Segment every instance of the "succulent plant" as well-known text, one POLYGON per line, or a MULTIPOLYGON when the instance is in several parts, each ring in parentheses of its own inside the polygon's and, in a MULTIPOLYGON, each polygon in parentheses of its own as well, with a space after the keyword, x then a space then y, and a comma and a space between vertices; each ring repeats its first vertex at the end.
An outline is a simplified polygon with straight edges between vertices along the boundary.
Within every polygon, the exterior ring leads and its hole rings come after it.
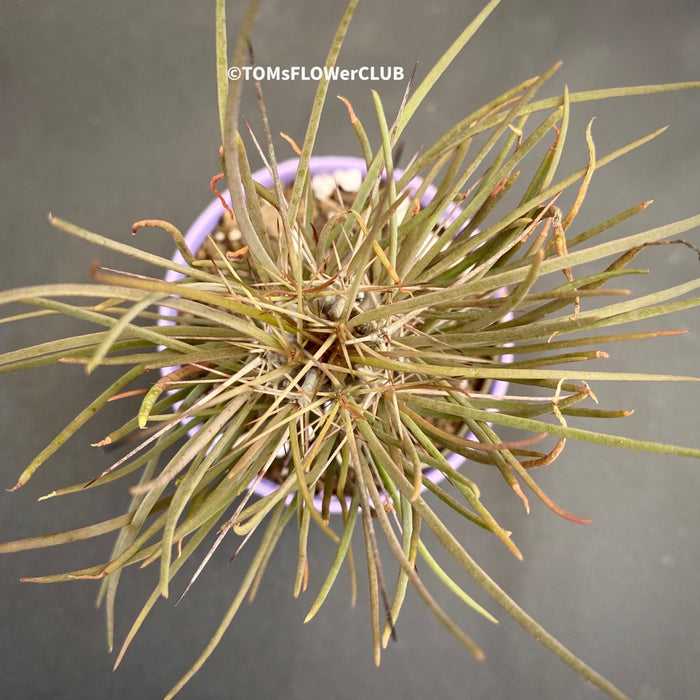
MULTIPOLYGON (((659 135, 662 129, 602 155, 596 152, 591 121, 585 132, 589 161, 572 174, 556 176, 573 106, 580 102, 698 87, 698 82, 568 93, 535 101, 535 95, 560 66, 525 81, 468 115, 399 170, 396 158, 401 133, 446 68, 499 2, 491 0, 414 89, 411 79, 397 116, 388 118, 378 93, 372 94, 381 141, 373 146, 350 102, 345 101, 366 167, 356 191, 323 195, 335 206, 319 220, 309 164, 330 80, 320 78, 303 144, 296 146, 298 166, 292 183, 281 183, 261 90, 257 85, 264 134, 253 141, 275 184, 269 189, 254 181, 240 128, 241 82, 228 82, 227 67, 247 65, 255 2, 247 13, 230 61, 227 49, 224 2, 217 0, 217 68, 223 173, 230 189, 231 205, 222 197, 222 213, 241 233, 238 249, 226 251, 212 238, 209 255, 199 260, 174 224, 158 220, 137 221, 133 228, 159 227, 171 235, 183 259, 178 263, 116 242, 51 215, 50 224, 71 235, 155 266, 153 278, 94 266, 94 284, 52 284, 1 292, 0 304, 25 303, 40 310, 1 319, 18 323, 56 313, 90 322, 103 330, 19 349, 0 356, 2 373, 59 362, 82 363, 88 373, 103 365, 121 365, 127 370, 66 426, 20 475, 16 490, 109 400, 134 401, 134 416, 97 445, 128 447, 125 453, 92 481, 56 489, 48 496, 66 495, 115 482, 128 485, 133 501, 125 514, 76 530, 1 544, 0 553, 55 545, 116 532, 118 540, 105 560, 85 569, 27 579, 44 582, 99 578, 111 645, 116 593, 122 571, 135 564, 160 566, 159 582, 123 643, 116 665, 157 600, 169 596, 172 579, 190 558, 201 562, 185 593, 227 535, 239 537, 236 554, 259 529, 263 534, 242 585, 201 657, 167 695, 172 698, 209 657, 247 596, 253 598, 283 529, 296 520, 299 551, 294 596, 312 585, 318 590, 306 620, 318 613, 345 561, 355 579, 352 533, 361 530, 368 582, 374 662, 394 634, 408 585, 465 648, 480 659, 482 651, 440 607, 418 573, 426 567, 473 610, 494 620, 439 563, 450 557, 534 638, 613 698, 624 694, 580 660, 522 610, 467 552, 462 533, 448 529, 431 503, 438 502, 489 533, 517 558, 523 558, 511 534, 492 517, 467 465, 471 461, 499 471, 524 509, 534 495, 563 518, 585 523, 556 504, 540 489, 531 471, 559 460, 568 440, 699 459, 700 450, 576 428, 575 418, 622 418, 629 412, 599 407, 590 383, 606 381, 688 381, 689 377, 579 369, 580 363, 607 356, 598 348, 674 332, 624 332, 624 324, 697 306, 698 279, 640 297, 609 285, 639 271, 629 266, 647 246, 692 244, 676 237, 700 224, 700 216, 600 243, 596 237, 646 208, 645 202, 583 231, 575 223, 595 171, 659 135), (306 551, 311 530, 321 531, 337 553, 328 572, 311 571, 306 551), (253 487, 275 469, 281 483, 270 494, 254 499, 253 487), (521 160, 548 144, 537 166, 527 175, 521 160), (491 381, 510 382, 507 396, 488 394, 491 381), (391 570, 380 557, 380 537, 396 560, 391 570), (522 439, 505 442, 499 434, 503 427, 522 432, 522 439), (572 191, 571 206, 560 208, 560 195, 572 191), (141 377, 163 372, 144 389, 141 377), (166 282, 160 275, 167 269, 179 277, 166 282), (429 530, 441 547, 422 537, 429 530), (453 454, 467 462, 456 470, 453 454)), ((325 63, 334 66, 356 3, 349 3, 325 63)))

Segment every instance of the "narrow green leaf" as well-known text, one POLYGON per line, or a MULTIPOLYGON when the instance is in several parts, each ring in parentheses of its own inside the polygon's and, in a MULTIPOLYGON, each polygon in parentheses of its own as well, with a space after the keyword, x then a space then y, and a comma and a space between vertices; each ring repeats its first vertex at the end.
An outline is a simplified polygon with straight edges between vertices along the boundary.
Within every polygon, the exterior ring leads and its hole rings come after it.
MULTIPOLYGON (((392 316, 450 301, 455 301, 470 294, 476 295, 491 292, 509 284, 521 282, 527 274, 528 268, 525 267, 494 275, 466 284, 419 295, 360 313, 348 322, 352 326, 367 323, 392 316)), ((572 267, 623 252, 640 245, 674 236, 700 225, 700 213, 698 215, 640 233, 611 241, 579 251, 570 252, 566 255, 543 261, 540 268, 540 276, 560 271, 566 267, 572 267)), ((601 166, 602 160, 597 165, 601 166)))
POLYGON ((201 667, 213 652, 233 620, 250 587, 265 556, 269 540, 272 536, 276 528, 281 509, 278 508, 278 518, 271 518, 260 545, 232 602, 224 616, 219 626, 201 654, 191 668, 173 687, 165 697, 165 700, 171 700, 184 686, 201 667))
POLYGON ((0 543, 0 554, 37 549, 80 541, 115 531, 129 524, 132 516, 130 512, 89 526, 47 535, 0 543))
POLYGON ((148 294, 144 299, 137 302, 122 316, 116 322, 102 340, 86 366, 86 373, 89 374, 99 365, 110 350, 113 344, 128 327, 131 320, 135 318, 145 309, 163 299, 164 295, 159 293, 148 294))
MULTIPOLYGON (((490 412, 455 405, 451 410, 453 415, 511 427, 536 433, 547 433, 552 435, 605 446, 670 455, 700 459, 700 449, 612 435, 549 423, 528 418, 495 412, 490 412)), ((406 403, 425 408, 439 408, 433 400, 417 396, 408 396, 403 398, 406 403)), ((587 377, 581 377, 577 372, 577 377, 582 380, 587 381, 587 377)))
POLYGON ((351 543, 351 539, 359 510, 359 492, 356 490, 348 510, 348 517, 344 524, 343 532, 341 536, 335 556, 326 578, 304 621, 305 623, 309 621, 314 617, 325 601, 337 577, 343 562, 346 558, 351 543))
POLYGON ((226 108, 228 93, 228 83, 229 79, 228 72, 229 67, 228 62, 226 20, 226 0, 216 0, 215 21, 216 71, 218 106, 221 135, 223 144, 224 137, 226 114, 226 108))
MULTIPOLYGON (((296 219, 303 187, 308 176, 310 159, 315 141, 330 80, 325 71, 318 83, 311 113, 308 120, 306 133, 303 144, 288 210, 288 220, 291 226, 296 219)), ((324 65, 326 70, 332 68, 335 64, 357 4, 357 0, 350 0, 347 6, 337 30, 324 65)))
MULTIPOLYGON (((443 546, 479 585, 517 622, 530 634, 559 658, 592 683, 617 700, 629 700, 626 696, 608 681, 577 657, 543 628, 519 606, 491 579, 458 542, 453 534, 427 505, 420 496, 413 504, 421 517, 434 533, 443 546)), ((411 488, 410 484, 394 465, 388 455, 375 438, 369 425, 361 421, 357 423, 358 429, 377 454, 382 456, 382 463, 386 467, 390 477, 403 493, 410 493, 411 488)))
POLYGON ((108 400, 128 385, 144 372, 143 366, 136 366, 130 370, 103 392, 71 421, 32 461, 22 473, 14 487, 8 490, 14 491, 24 485, 44 462, 53 454, 80 428, 91 419, 108 400))
POLYGON ((394 138, 397 140, 429 92, 452 62, 493 11, 500 4, 500 0, 491 0, 478 14, 472 22, 466 27, 443 55, 434 65, 409 99, 397 124, 394 138))
POLYGON ((200 269, 176 263, 171 260, 107 238, 54 216, 50 216, 49 221, 51 225, 65 232, 94 244, 102 247, 167 270, 171 270, 204 281, 218 281, 217 277, 200 269))

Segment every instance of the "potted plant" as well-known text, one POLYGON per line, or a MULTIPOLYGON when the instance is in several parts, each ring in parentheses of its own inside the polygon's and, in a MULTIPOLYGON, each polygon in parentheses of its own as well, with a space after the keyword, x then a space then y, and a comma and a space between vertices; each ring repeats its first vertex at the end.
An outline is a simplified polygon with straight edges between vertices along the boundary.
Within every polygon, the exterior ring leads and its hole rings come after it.
MULTIPOLYGON (((294 176, 285 193, 268 131, 261 139, 274 187, 256 184, 239 130, 240 83, 228 83, 227 68, 246 64, 250 23, 247 17, 230 61, 225 44, 223 2, 218 2, 218 67, 223 165, 241 246, 198 260, 177 228, 164 221, 136 222, 135 229, 155 224, 171 234, 184 260, 173 262, 114 242, 53 216, 50 223, 69 234, 133 256, 181 276, 171 280, 93 268, 96 285, 49 285, 3 292, 0 303, 22 302, 95 323, 105 330, 4 353, 0 367, 15 370, 57 361, 83 363, 89 372, 102 365, 125 365, 130 368, 75 419, 21 474, 15 488, 22 486, 54 451, 111 398, 135 400, 134 417, 98 444, 129 444, 128 452, 91 481, 55 490, 56 497, 126 478, 134 499, 127 513, 75 531, 1 544, 4 553, 119 532, 112 554, 96 566, 31 580, 99 579, 111 636, 116 592, 122 570, 134 564, 160 566, 159 583, 126 638, 119 659, 158 598, 169 596, 172 578, 192 556, 201 560, 192 582, 224 537, 238 535, 242 547, 254 532, 264 533, 242 585, 202 656, 168 695, 173 696, 210 655, 247 595, 255 592, 283 529, 295 519, 299 530, 295 596, 311 581, 307 550, 310 531, 318 530, 334 543, 336 555, 328 574, 317 579, 318 591, 307 620, 319 610, 344 561, 351 562, 352 531, 361 531, 369 586, 374 661, 393 636, 408 583, 452 634, 478 658, 483 652, 438 605, 418 572, 427 567, 472 608, 492 619, 447 572, 421 532, 429 529, 449 555, 518 623, 578 672, 613 698, 625 696, 540 627, 482 570, 436 512, 431 497, 490 534, 517 558, 523 557, 511 535, 491 516, 469 471, 449 464, 448 452, 499 471, 526 510, 533 495, 566 519, 583 522, 550 500, 530 471, 555 462, 569 440, 697 458, 700 450, 586 430, 570 425, 575 418, 616 418, 627 413, 595 406, 591 381, 682 381, 690 378, 579 369, 578 363, 606 356, 596 346, 658 335, 605 329, 699 304, 680 297, 698 287, 697 279, 641 298, 607 286, 630 272, 628 265, 643 248, 668 243, 692 245, 676 238, 700 223, 700 216, 600 243, 594 237, 645 208, 643 204, 581 232, 573 225, 595 171, 656 135, 642 138, 605 155, 596 154, 590 123, 586 131, 588 163, 563 178, 556 175, 574 102, 649 92, 649 86, 534 99, 538 90, 558 67, 524 82, 470 114, 396 173, 393 153, 403 129, 446 67, 497 4, 491 1, 405 100, 393 122, 374 94, 382 141, 373 149, 359 118, 347 104, 367 170, 350 204, 336 191, 337 208, 318 221, 309 164, 329 80, 321 79, 294 176), (258 500, 250 492, 280 459, 286 463, 278 487, 258 500), (501 397, 478 394, 474 382, 502 379, 523 390, 501 397), (540 142, 550 145, 528 177, 517 169, 540 142), (172 367, 145 389, 131 387, 144 373, 172 367), (390 573, 376 538, 383 537, 397 564, 390 573), (522 439, 506 441, 499 436, 503 426, 524 432, 522 439), (561 209, 560 194, 571 190, 574 203, 561 209), (444 482, 427 478, 429 468, 442 474, 444 482), (85 306, 82 297, 102 300, 85 306), (417 192, 409 186, 420 175, 417 192)), ((355 3, 349 4, 325 66, 334 66, 355 3)), ((656 86, 657 91, 698 85, 656 86)))
MULTIPOLYGON (((330 211, 340 210, 343 198, 351 201, 357 194, 357 188, 366 175, 367 164, 362 158, 343 156, 312 156, 309 162, 311 201, 320 218, 316 223, 322 228, 330 211)), ((242 250, 243 242, 240 231, 232 214, 230 192, 226 192, 213 200, 195 221, 185 235, 185 241, 190 251, 196 251, 203 260, 209 256, 215 258, 223 254, 234 255, 242 250)), ((288 471, 290 454, 286 454, 286 460, 282 458, 258 481, 254 482, 252 489, 260 497, 269 496, 281 482, 280 469, 288 471)), ((289 189, 293 186, 299 162, 297 157, 277 164, 276 171, 280 183, 289 189)), ((424 187, 421 178, 415 177, 407 186, 407 192, 424 192, 417 206, 428 207, 438 191, 432 183, 424 187)), ((320 512, 342 513, 340 500, 334 496, 324 499, 318 484, 313 506, 320 512)), ((507 382, 497 380, 479 383, 478 391, 495 397, 502 397, 507 392, 507 382)), ((274 187, 274 179, 269 171, 264 168, 252 174, 253 181, 269 189, 274 187)), ((167 306, 159 310, 163 317, 162 323, 167 326, 178 311, 167 306)), ((445 455, 451 466, 456 469, 465 460, 458 453, 450 452, 445 455)), ((440 481, 445 477, 439 469, 430 468, 424 476, 431 482, 440 481)), ((165 276, 166 281, 176 281, 182 277, 179 273, 169 269, 165 276)), ((180 252, 176 251, 172 261, 182 265, 186 261, 180 252)), ((177 368, 167 367, 160 370, 162 376, 166 377, 177 368)), ((451 212, 445 221, 454 220, 459 210, 451 212)), ((512 361, 512 356, 506 353, 501 359, 507 362, 512 361)), ((270 213, 278 211, 272 205, 266 204, 270 213)), ((397 180, 402 173, 399 169, 393 173, 397 180)), ((476 439, 470 431, 466 439, 476 439)), ((500 296, 506 290, 498 290, 500 296)))

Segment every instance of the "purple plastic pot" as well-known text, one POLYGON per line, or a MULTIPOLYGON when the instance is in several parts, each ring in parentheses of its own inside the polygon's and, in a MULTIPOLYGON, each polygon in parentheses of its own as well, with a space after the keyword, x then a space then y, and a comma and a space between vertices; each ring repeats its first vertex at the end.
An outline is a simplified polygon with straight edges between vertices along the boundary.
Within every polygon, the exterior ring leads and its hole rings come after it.
MULTIPOLYGON (((189 249, 196 252, 217 225, 223 212, 223 207, 219 200, 215 198, 197 218, 187 232, 185 238, 189 249)), ((331 175, 337 171, 358 170, 364 175, 366 171, 365 161, 359 158, 340 156, 317 156, 310 159, 310 170, 313 175, 331 175)), ((290 159, 277 164, 280 181, 284 184, 292 183, 296 174, 298 159, 290 159)), ((255 484, 253 492, 262 497, 268 495, 278 489, 278 484, 264 478, 255 484)), ((253 173, 253 178, 265 187, 273 187, 273 180, 266 168, 253 173)), ((489 394, 498 397, 504 396, 507 391, 508 383, 503 381, 494 381, 489 394)), ((429 468, 423 472, 423 477, 431 480, 436 483, 444 478, 440 470, 429 468)), ((453 468, 458 468, 465 460, 459 455, 453 453, 448 456, 448 461, 453 468)), ((432 185, 427 188, 421 204, 426 207, 437 191, 432 185)), ((165 277, 166 281, 173 281, 181 277, 178 273, 168 270, 165 277)), ((337 499, 332 499, 331 504, 331 513, 340 513, 341 509, 337 499)), ((160 313, 164 316, 175 315, 176 311, 170 308, 160 307, 160 313)), ((415 178, 407 186, 415 191, 421 183, 420 178, 415 178)), ((186 262, 177 251, 173 257, 173 261, 182 264, 186 262)), ((314 503, 320 512, 321 506, 321 496, 315 496, 314 503)), ((230 194, 227 190, 223 195, 230 206, 230 194)), ((164 368, 160 373, 165 374, 174 368, 164 368)), ((503 356, 504 361, 510 361, 513 356, 503 356)), ((396 170, 395 177, 400 177, 402 171, 396 170)), ((467 439, 476 439, 470 433, 467 439)), ((449 218, 457 215, 456 211, 449 218)))

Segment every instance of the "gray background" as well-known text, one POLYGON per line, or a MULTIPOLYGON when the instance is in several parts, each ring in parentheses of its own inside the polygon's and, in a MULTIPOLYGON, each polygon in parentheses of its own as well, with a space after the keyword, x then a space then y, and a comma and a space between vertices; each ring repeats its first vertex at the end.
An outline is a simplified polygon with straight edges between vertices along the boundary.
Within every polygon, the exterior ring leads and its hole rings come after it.
MULTIPOLYGON (((131 242, 130 223, 144 217, 165 217, 184 229, 210 200, 208 181, 219 170, 213 48, 213 3, 137 1, 34 3, 4 1, 0 7, 0 276, 3 288, 49 281, 87 281, 91 259, 117 265, 123 261, 53 230, 45 220, 48 211, 119 240, 131 242)), ((491 539, 446 514, 478 561, 529 611, 574 651, 638 700, 696 698, 700 693, 700 555, 697 462, 571 444, 563 459, 535 476, 560 505, 595 522, 585 528, 560 520, 537 502, 528 518, 498 476, 478 467, 471 470, 494 514, 512 531, 526 558, 519 564, 491 539)), ((299 600, 292 599, 296 535, 290 527, 272 561, 258 600, 244 608, 212 659, 183 692, 182 698, 490 698, 580 699, 602 697, 494 608, 502 623, 491 627, 437 586, 436 597, 484 647, 488 660, 480 664, 467 657, 412 593, 397 627, 399 639, 384 655, 381 669, 373 668, 363 578, 358 607, 350 610, 348 576, 344 572, 325 609, 307 626, 301 624, 333 552, 319 536, 312 539, 310 591, 299 600)), ((0 698, 160 698, 205 645, 243 574, 246 557, 226 567, 233 541, 223 548, 180 607, 161 601, 115 674, 105 649, 102 614, 94 610, 95 583, 83 582, 46 587, 18 583, 18 577, 86 566, 103 559, 112 542, 104 537, 81 545, 15 555, 0 559, 0 698)), ((700 7, 696 0, 595 0, 567 2, 505 0, 444 78, 406 135, 406 154, 427 143, 475 107, 562 58, 566 64, 543 94, 556 94, 566 81, 572 90, 700 78, 700 7)), ((700 92, 686 92, 577 107, 570 132, 571 150, 561 174, 585 164, 584 127, 593 114, 599 154, 670 122, 672 128, 654 143, 597 174, 577 230, 643 200, 655 198, 655 205, 619 233, 631 233, 697 213, 700 92)), ((128 416, 126 401, 91 423, 18 493, 0 493, 0 538, 5 540, 80 526, 121 513, 127 498, 119 487, 37 504, 36 498, 58 486, 82 480, 106 467, 110 458, 87 447, 128 416)), ((0 379, 0 484, 8 488, 32 457, 113 375, 101 370, 86 380, 77 367, 55 367, 0 379)), ((391 1, 360 4, 339 64, 418 66, 420 77, 482 5, 474 0, 425 3, 391 1)), ((259 65, 322 64, 343 4, 265 0, 253 36, 259 65)), ((603 404, 637 408, 634 416, 609 428, 626 434, 697 445, 697 388, 690 385, 598 385, 594 386, 603 404)), ((348 95, 368 128, 373 121, 369 88, 381 89, 388 114, 397 108, 403 85, 358 83, 333 86, 316 153, 359 153, 337 93, 348 95)), ((698 333, 613 350, 607 367, 698 374, 698 333)), ((302 140, 312 92, 310 83, 264 85, 273 128, 302 140)), ((629 282, 644 293, 697 275, 697 261, 688 249, 673 247, 645 252, 642 264, 656 266, 654 275, 629 282)), ((129 571, 117 605, 117 641, 121 640, 152 586, 155 572, 129 571)), ((0 345, 6 350, 59 331, 55 323, 0 328, 0 345)), ((138 243, 166 255, 172 246, 165 233, 143 230, 138 243)), ((659 329, 698 327, 697 311, 655 321, 659 329)), ((229 11, 234 29, 242 13, 239 6, 229 11)), ((246 113, 254 118, 255 106, 248 89, 246 113)))

